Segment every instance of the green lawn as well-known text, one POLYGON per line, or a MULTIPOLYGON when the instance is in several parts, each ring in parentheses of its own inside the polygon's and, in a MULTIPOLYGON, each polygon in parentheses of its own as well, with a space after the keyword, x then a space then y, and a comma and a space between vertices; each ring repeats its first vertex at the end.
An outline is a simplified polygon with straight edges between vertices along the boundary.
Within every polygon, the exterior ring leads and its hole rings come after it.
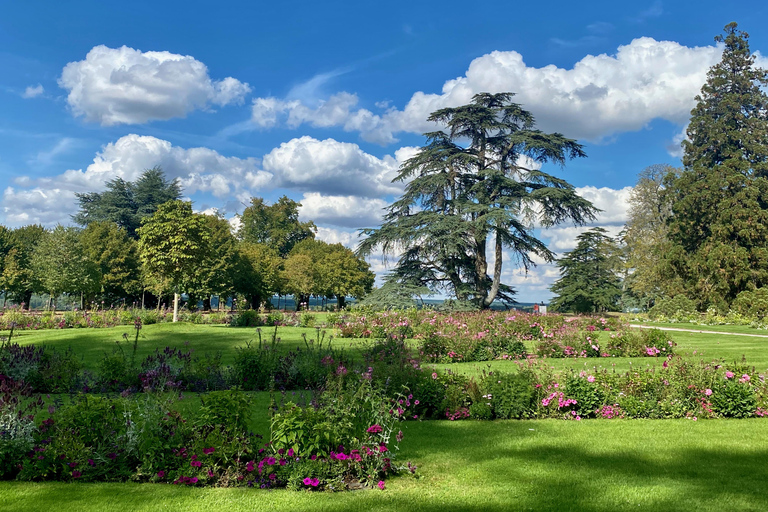
POLYGON ((763 441, 768 434, 768 421, 758 420, 671 420, 648 421, 628 420, 454 422, 442 421, 406 423, 401 460, 411 460, 420 466, 421 478, 400 477, 387 481, 387 491, 374 490, 332 494, 244 489, 191 489, 171 485, 121 484, 0 483, 0 508, 6 512, 50 509, 60 511, 100 510, 131 511, 147 510, 228 511, 262 510, 311 511, 413 510, 420 511, 475 510, 481 511, 543 510, 613 511, 618 510, 705 511, 768 510, 765 483, 768 479, 768 449, 763 441))
MULTIPOLYGON (((400 477, 387 481, 387 491, 363 491, 334 494, 244 489, 200 489, 148 484, 79 484, 0 482, 0 511, 51 510, 63 511, 98 510, 250 510, 421 510, 425 511, 480 510, 487 512, 514 510, 578 510, 589 511, 642 510, 680 511, 767 510, 768 452, 768 421, 761 419, 744 420, 585 420, 580 422, 551 420, 482 422, 474 421, 435 421, 406 423, 400 459, 414 461, 420 468, 421 478, 400 477)), ((225 362, 231 361, 233 348, 255 338, 255 329, 238 329, 221 326, 160 324, 144 327, 139 344, 140 356, 167 345, 183 346, 185 342, 198 353, 222 351, 225 362)), ((678 352, 690 358, 735 360, 744 356, 760 370, 768 369, 768 339, 707 333, 673 333, 678 352)), ((21 332, 19 343, 44 343, 61 348, 72 346, 90 367, 131 327, 21 332)), ((604 359, 546 360, 557 369, 603 367, 620 371, 663 362, 654 358, 608 358, 604 359)), ((267 393, 254 393, 253 429, 261 433, 268 433, 267 393)), ((490 366, 493 370, 512 369, 514 362, 497 361, 440 366, 475 375, 490 366)), ((302 345, 301 334, 314 335, 315 329, 279 328, 286 348, 302 345)), ((337 339, 335 345, 357 353, 366 340, 337 339)), ((187 393, 177 408, 189 412, 200 404, 195 394, 187 393)))

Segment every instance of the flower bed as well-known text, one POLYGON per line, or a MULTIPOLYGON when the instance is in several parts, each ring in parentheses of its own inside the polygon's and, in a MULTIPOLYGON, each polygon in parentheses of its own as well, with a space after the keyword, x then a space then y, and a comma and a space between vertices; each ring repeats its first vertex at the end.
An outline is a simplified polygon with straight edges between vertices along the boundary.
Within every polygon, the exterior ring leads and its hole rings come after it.
POLYGON ((338 317, 336 325, 342 337, 371 338, 413 338, 420 341, 420 354, 428 361, 442 363, 521 358, 527 356, 527 347, 533 346, 535 355, 546 357, 621 357, 664 356, 674 353, 674 343, 662 331, 634 332, 614 318, 590 317, 567 318, 556 314, 537 315, 520 312, 477 312, 444 314, 421 310, 411 310, 403 312, 387 312, 368 314, 352 314, 338 317), (610 332, 610 338, 605 337, 610 332))

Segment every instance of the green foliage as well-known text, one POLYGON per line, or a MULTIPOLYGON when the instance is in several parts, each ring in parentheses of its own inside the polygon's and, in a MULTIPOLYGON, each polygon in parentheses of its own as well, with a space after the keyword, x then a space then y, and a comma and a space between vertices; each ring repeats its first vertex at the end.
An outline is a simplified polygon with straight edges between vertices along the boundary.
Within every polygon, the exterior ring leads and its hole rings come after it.
POLYGON ((554 311, 585 313, 595 313, 616 310, 621 292, 620 280, 617 274, 619 267, 617 243, 605 233, 604 229, 597 227, 579 235, 576 248, 557 261, 561 276, 551 287, 552 292, 558 295, 549 303, 554 311))
POLYGON ((77 228, 58 226, 41 238, 35 248, 30 262, 32 271, 37 278, 39 285, 38 291, 48 293, 52 299, 63 293, 78 293, 93 294, 99 286, 99 269, 96 263, 88 257, 80 238, 81 230, 77 228))
POLYGON ((759 321, 764 319, 768 313, 768 287, 751 290, 746 290, 739 293, 732 304, 732 308, 738 313, 759 321))
POLYGON ((537 395, 530 374, 520 372, 518 373, 495 373, 487 376, 483 383, 484 389, 488 391, 486 397, 490 404, 494 417, 500 419, 523 419, 533 417, 535 413, 537 395))
POLYGON ((624 245, 625 270, 627 274, 624 285, 632 295, 624 300, 636 298, 639 304, 646 309, 658 298, 667 295, 673 295, 679 291, 680 285, 665 256, 670 248, 668 233, 668 221, 672 214, 672 198, 669 192, 669 186, 677 177, 681 171, 668 165, 658 164, 646 168, 639 174, 637 183, 630 191, 628 219, 621 237, 624 245))
POLYGON ((698 316, 696 309, 696 303, 683 295, 676 295, 675 297, 669 298, 662 298, 658 299, 653 307, 649 310, 648 314, 650 318, 655 319, 663 318, 684 321, 698 316))
POLYGON ((97 295, 111 303, 121 298, 138 296, 142 290, 140 279, 140 267, 136 242, 130 238, 125 230, 112 223, 95 221, 89 223, 80 235, 80 241, 85 257, 97 266, 99 275, 97 295))
POLYGON ((729 417, 742 418, 754 416, 755 411, 757 407, 757 398, 751 384, 743 378, 739 379, 740 375, 734 375, 713 385, 711 400, 713 410, 723 417, 729 417))
POLYGON ((241 226, 238 232, 238 237, 245 242, 268 245, 284 259, 290 253, 296 243, 308 238, 313 239, 317 229, 313 222, 299 222, 298 209, 302 205, 283 195, 276 203, 268 206, 262 198, 251 198, 251 205, 245 208, 240 218, 241 226))
POLYGON ((307 457, 314 455, 325 458, 345 440, 339 437, 339 430, 329 420, 324 411, 316 409, 311 406, 302 408, 292 402, 288 402, 273 416, 271 424, 271 441, 275 450, 282 449, 286 450, 291 449, 299 456, 307 457))
POLYGON ((501 282, 504 247, 512 251, 526 269, 532 265, 534 255, 551 262, 553 255, 533 234, 529 226, 536 216, 543 225, 550 226, 568 220, 580 225, 593 218, 595 210, 590 203, 577 195, 570 184, 545 172, 520 165, 524 155, 539 163, 551 162, 562 165, 570 158, 585 157, 580 144, 557 133, 546 134, 534 129, 534 116, 512 101, 513 93, 481 93, 474 96, 471 104, 434 111, 427 120, 445 124, 448 130, 427 133, 427 142, 414 157, 405 162, 395 180, 407 183, 403 196, 390 206, 380 228, 363 230, 368 237, 358 248, 359 254, 369 254, 378 246, 386 253, 402 253, 394 273, 400 281, 446 291, 460 300, 473 300, 480 308, 488 308, 496 297, 509 298, 513 291, 501 282), (491 236, 495 237, 495 263, 493 270, 488 269, 487 251, 491 236))
POLYGON ((204 258, 209 248, 210 233, 203 215, 193 213, 191 203, 174 200, 160 205, 152 216, 142 219, 142 225, 137 231, 139 238, 138 248, 141 262, 146 273, 158 279, 167 279, 175 293, 174 308, 174 321, 177 321, 178 298, 181 287, 193 284, 198 268, 198 262, 204 258))
POLYGON ((755 57, 750 51, 747 34, 738 30, 736 23, 730 23, 715 40, 725 44, 721 61, 710 69, 691 116, 684 143, 683 172, 670 188, 674 199, 669 235, 672 245, 668 258, 684 284, 687 295, 696 299, 701 309, 714 307, 723 313, 740 292, 768 285, 768 154, 768 96, 765 91, 768 80, 767 70, 754 67, 755 57))
POLYGON ((234 429, 238 431, 245 431, 247 429, 251 414, 251 401, 248 395, 237 389, 233 389, 222 391, 213 391, 204 396, 201 396, 202 406, 199 413, 198 422, 201 426, 211 425, 213 426, 218 425, 234 429))
POLYGON ((10 235, 10 247, 4 260, 2 279, 2 287, 13 301, 19 304, 24 303, 28 309, 33 291, 39 288, 39 278, 32 269, 32 258, 35 248, 46 233, 44 227, 37 225, 28 225, 13 230, 10 235))
POLYGON ((178 200, 181 196, 181 190, 177 180, 168 181, 160 167, 154 167, 143 172, 136 182, 128 182, 119 177, 106 182, 106 192, 76 193, 80 210, 73 218, 76 223, 86 227, 93 222, 106 222, 114 224, 125 231, 129 237, 136 239, 138 235, 137 231, 143 219, 154 214, 160 205, 169 201, 178 200))
POLYGON ((600 407, 604 402, 606 397, 605 393, 597 381, 591 383, 587 376, 578 375, 572 372, 566 379, 564 392, 567 398, 573 399, 577 402, 573 405, 573 410, 580 416, 585 418, 594 416, 600 407))

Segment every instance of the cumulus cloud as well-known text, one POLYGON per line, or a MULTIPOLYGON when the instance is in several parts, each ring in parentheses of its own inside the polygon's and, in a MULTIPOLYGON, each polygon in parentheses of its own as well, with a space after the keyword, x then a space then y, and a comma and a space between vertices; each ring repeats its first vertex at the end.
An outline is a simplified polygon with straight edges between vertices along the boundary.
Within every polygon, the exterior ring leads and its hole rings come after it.
POLYGON ((320 192, 330 195, 350 195, 368 197, 379 197, 391 194, 400 194, 403 185, 390 183, 396 175, 401 163, 415 152, 415 148, 401 148, 393 156, 387 155, 382 158, 378 158, 365 152, 356 144, 337 141, 333 139, 319 140, 306 135, 283 143, 263 157, 263 168, 274 175, 279 186, 304 191, 320 192))
POLYGON ((199 192, 209 193, 218 198, 225 199, 235 196, 245 200, 252 192, 266 187, 271 184, 272 174, 259 169, 258 160, 251 158, 226 157, 211 149, 202 147, 185 149, 154 137, 129 134, 106 146, 95 157, 92 164, 84 170, 68 170, 57 176, 36 179, 20 178, 15 180, 16 188, 8 186, 3 195, 3 209, 7 223, 18 224, 37 222, 48 225, 59 222, 66 223, 77 208, 76 192, 103 191, 106 181, 119 177, 127 181, 135 181, 144 170, 159 165, 170 179, 177 178, 187 195, 199 192))
POLYGON ((185 116, 193 110, 207 108, 211 105, 243 104, 244 98, 250 91, 249 85, 231 77, 216 81, 212 80, 205 65, 192 57, 175 54, 165 51, 154 51, 144 52, 125 46, 115 49, 100 45, 90 50, 84 60, 68 63, 63 70, 58 84, 69 92, 67 101, 74 114, 105 126, 124 124, 136 124, 185 116))
POLYGON ((708 68, 719 60, 722 49, 714 46, 688 47, 672 41, 659 41, 645 36, 619 47, 614 55, 587 55, 568 70, 551 65, 538 68, 528 66, 520 53, 513 51, 495 51, 472 60, 465 75, 445 82, 439 95, 417 91, 402 110, 391 108, 379 114, 357 107, 357 96, 340 92, 313 109, 298 100, 281 100, 274 98, 257 98, 253 105, 253 121, 262 126, 271 126, 283 119, 290 127, 305 123, 315 126, 340 126, 349 131, 359 131, 365 140, 385 144, 392 142, 398 132, 420 133, 436 128, 425 120, 436 109, 466 104, 478 92, 516 92, 515 100, 535 115, 539 128, 545 131, 557 131, 573 138, 597 141, 617 133, 642 129, 652 120, 658 118, 681 124, 687 121, 696 96, 705 80, 708 68))
POLYGON ((29 99, 34 98, 40 96, 44 93, 44 88, 40 83, 35 86, 28 86, 22 94, 22 98, 29 99))
POLYGON ((373 199, 356 196, 323 195, 316 192, 304 193, 300 202, 302 206, 300 210, 300 216, 303 221, 311 220, 318 224, 324 224, 348 228, 355 228, 374 227, 380 225, 383 214, 383 209, 390 203, 381 199, 373 199))

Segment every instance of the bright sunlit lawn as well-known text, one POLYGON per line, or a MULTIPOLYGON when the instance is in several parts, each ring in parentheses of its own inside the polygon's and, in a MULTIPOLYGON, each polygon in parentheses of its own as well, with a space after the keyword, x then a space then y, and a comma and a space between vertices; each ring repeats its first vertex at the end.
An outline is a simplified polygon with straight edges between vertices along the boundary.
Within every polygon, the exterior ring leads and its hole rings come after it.
MULTIPOLYGON (((480 422, 475 420, 409 422, 403 425, 405 436, 398 458, 418 464, 421 478, 399 477, 388 480, 386 491, 370 490, 334 494, 244 489, 208 489, 149 484, 83 484, 0 482, 0 510, 11 512, 23 510, 183 510, 187 511, 242 510, 422 510, 426 511, 469 510, 496 511, 519 510, 577 510, 590 511, 645 510, 681 511, 768 510, 768 495, 764 490, 768 475, 768 421, 761 419, 739 420, 585 420, 580 422, 553 420, 480 422)), ((146 325, 139 340, 139 357, 167 345, 194 348, 196 354, 221 351, 225 363, 232 361, 234 348, 256 338, 256 330, 191 324, 146 325)), ((768 338, 674 332, 678 353, 697 359, 746 359, 760 370, 768 369, 768 338)), ((19 343, 45 343, 60 350, 69 346, 92 368, 132 327, 21 332, 19 343)), ((652 358, 609 358, 603 359, 547 360, 556 369, 601 367, 619 372, 662 362, 652 358)), ((252 425, 255 431, 268 434, 268 393, 255 393, 252 425)), ((498 361, 440 366, 476 375, 486 369, 512 369, 514 362, 498 361)), ((301 332, 314 337, 316 329, 279 328, 285 349, 302 345, 301 332)), ((356 354, 367 341, 336 339, 334 345, 356 354)), ((178 408, 192 410, 200 403, 194 394, 186 393, 178 408)), ((268 340, 271 331, 262 328, 262 336, 268 340)))

